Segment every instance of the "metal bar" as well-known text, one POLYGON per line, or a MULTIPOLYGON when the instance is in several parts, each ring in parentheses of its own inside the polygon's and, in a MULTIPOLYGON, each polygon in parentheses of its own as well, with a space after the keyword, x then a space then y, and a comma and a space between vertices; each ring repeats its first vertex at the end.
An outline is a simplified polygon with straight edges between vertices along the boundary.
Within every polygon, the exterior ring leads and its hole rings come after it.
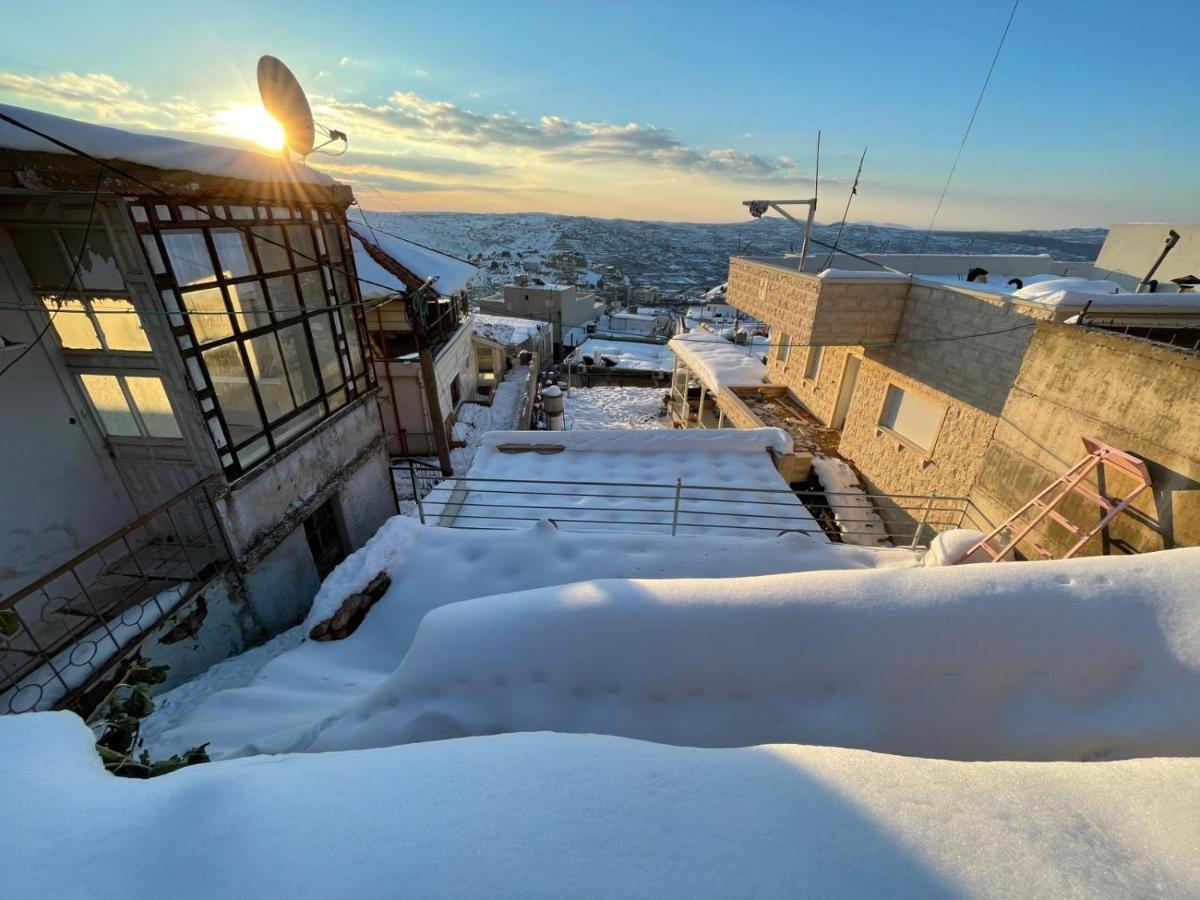
POLYGON ((417 483, 416 472, 414 467, 410 466, 409 470, 414 497, 417 506, 420 524, 425 524, 425 518, 423 506, 423 501, 417 483))
POLYGON ((676 487, 672 517, 671 532, 672 536, 676 536, 678 525, 678 520, 680 508, 680 497, 682 489, 682 482, 681 478, 677 478, 676 487))
POLYGON ((927 503, 920 523, 914 531, 910 548, 915 550, 918 546, 919 538, 927 524, 931 505, 936 494, 932 494, 927 503))

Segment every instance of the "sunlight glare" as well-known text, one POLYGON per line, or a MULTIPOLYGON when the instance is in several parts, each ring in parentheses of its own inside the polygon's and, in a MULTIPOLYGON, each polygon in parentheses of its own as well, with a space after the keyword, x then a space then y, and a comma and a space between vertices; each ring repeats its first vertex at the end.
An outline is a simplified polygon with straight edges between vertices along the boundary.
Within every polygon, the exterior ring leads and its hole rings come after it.
POLYGON ((277 151, 281 149, 285 140, 285 134, 281 125, 261 106, 253 105, 227 109, 218 114, 219 129, 227 135, 248 139, 265 148, 277 151))

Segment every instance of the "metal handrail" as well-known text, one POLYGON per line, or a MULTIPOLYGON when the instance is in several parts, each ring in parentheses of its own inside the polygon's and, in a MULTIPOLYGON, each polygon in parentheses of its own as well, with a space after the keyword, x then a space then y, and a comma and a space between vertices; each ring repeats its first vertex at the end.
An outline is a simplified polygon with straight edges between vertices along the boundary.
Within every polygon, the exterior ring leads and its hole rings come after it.
MULTIPOLYGON (((199 482, 177 495, 146 512, 100 541, 91 546, 28 585, 0 601, 0 608, 11 608, 15 603, 75 568, 145 525, 191 495, 203 491, 207 493, 207 488, 222 481, 221 476, 213 475, 199 482)), ((227 553, 232 554, 230 542, 219 516, 215 516, 227 553)))

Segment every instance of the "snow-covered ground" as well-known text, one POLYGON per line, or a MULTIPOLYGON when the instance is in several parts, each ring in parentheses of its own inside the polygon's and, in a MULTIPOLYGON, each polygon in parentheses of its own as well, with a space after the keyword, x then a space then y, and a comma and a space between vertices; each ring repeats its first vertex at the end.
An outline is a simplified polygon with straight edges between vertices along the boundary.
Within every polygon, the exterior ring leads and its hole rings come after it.
POLYGON ((142 732, 157 757, 208 741, 213 755, 229 754, 251 743, 272 747, 284 733, 311 727, 365 695, 398 668, 426 613, 443 605, 490 595, 606 578, 670 579, 728 577, 830 569, 918 566, 918 557, 904 550, 876 551, 818 542, 796 534, 753 539, 696 536, 685 539, 639 534, 571 533, 544 524, 516 530, 491 532, 421 526, 411 519, 396 517, 331 573, 319 591, 306 622, 266 646, 218 664, 197 679, 162 695, 142 732), (359 629, 346 640, 324 643, 301 640, 314 625, 330 616, 346 595, 362 589, 378 571, 388 571, 393 583, 359 629))
POLYGON ((845 542, 865 546, 892 546, 887 530, 873 503, 862 488, 857 475, 845 461, 818 455, 813 458, 812 467, 820 482, 845 542))
POLYGON ((468 470, 480 444, 486 434, 495 430, 506 430, 516 427, 532 374, 527 366, 518 366, 507 372, 502 382, 493 390, 491 405, 470 402, 464 403, 459 407, 452 435, 453 440, 465 442, 465 446, 451 449, 450 453, 451 463, 456 473, 464 473, 468 470))
POLYGON ((670 420, 665 414, 664 398, 666 391, 662 388, 628 387, 572 387, 566 394, 566 420, 568 429, 577 430, 670 428, 670 420))
POLYGON ((673 369, 674 355, 666 345, 645 342, 590 338, 568 356, 566 362, 571 365, 584 365, 621 370, 656 372, 669 372, 673 369))
POLYGON ((804 746, 765 746, 723 751, 672 747, 597 735, 517 734, 343 753, 234 760, 195 766, 144 783, 110 776, 99 767, 89 731, 70 713, 0 718, 0 756, 6 763, 0 798, 7 819, 5 889, 11 897, 487 897, 1046 897, 1192 897, 1200 895, 1195 839, 1200 793, 1200 759, 1147 759, 1099 764, 961 763, 804 746))

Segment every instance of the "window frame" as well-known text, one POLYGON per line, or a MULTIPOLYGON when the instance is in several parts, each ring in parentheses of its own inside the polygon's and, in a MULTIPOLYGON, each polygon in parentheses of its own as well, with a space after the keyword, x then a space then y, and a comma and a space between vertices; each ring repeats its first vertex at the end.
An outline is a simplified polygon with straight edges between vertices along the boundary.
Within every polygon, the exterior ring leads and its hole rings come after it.
POLYGON ((335 207, 315 204, 278 205, 216 200, 194 204, 128 199, 129 209, 191 382, 226 476, 238 478, 373 388, 375 379, 365 344, 366 326, 352 268, 348 268, 352 253, 343 211, 335 207), (235 347, 240 371, 252 402, 236 411, 253 420, 249 426, 231 427, 228 416, 234 412, 217 390, 206 353, 221 347, 235 347), (180 285, 166 237, 182 231, 199 231, 215 277, 180 285), (266 336, 282 364, 283 394, 275 400, 288 402, 289 410, 272 416, 262 371, 253 352, 255 341, 266 336), (204 301, 213 307, 219 334, 197 327, 199 311, 189 308, 189 298, 213 291, 204 301), (221 236, 228 232, 238 233, 247 274, 236 275, 224 266, 232 252, 221 236), (285 268, 264 265, 260 245, 265 230, 267 241, 286 262, 285 268), (255 285, 254 306, 239 303, 238 286, 255 285), (283 336, 300 337, 285 344, 283 336))
POLYGON ((779 333, 779 341, 776 350, 775 358, 777 363, 786 367, 790 356, 791 346, 791 340, 790 335, 781 329, 779 333))
POLYGON ((920 453, 926 458, 931 458, 936 447, 949 409, 949 405, 920 393, 895 382, 889 381, 886 386, 877 417, 877 428, 897 439, 920 453), (922 446, 918 441, 884 422, 893 390, 905 396, 918 397, 932 406, 941 407, 936 423, 932 430, 932 438, 928 447, 922 446))
POLYGON ((823 364, 823 357, 824 345, 814 344, 808 348, 808 352, 806 356, 803 377, 806 380, 813 382, 818 381, 823 364))

